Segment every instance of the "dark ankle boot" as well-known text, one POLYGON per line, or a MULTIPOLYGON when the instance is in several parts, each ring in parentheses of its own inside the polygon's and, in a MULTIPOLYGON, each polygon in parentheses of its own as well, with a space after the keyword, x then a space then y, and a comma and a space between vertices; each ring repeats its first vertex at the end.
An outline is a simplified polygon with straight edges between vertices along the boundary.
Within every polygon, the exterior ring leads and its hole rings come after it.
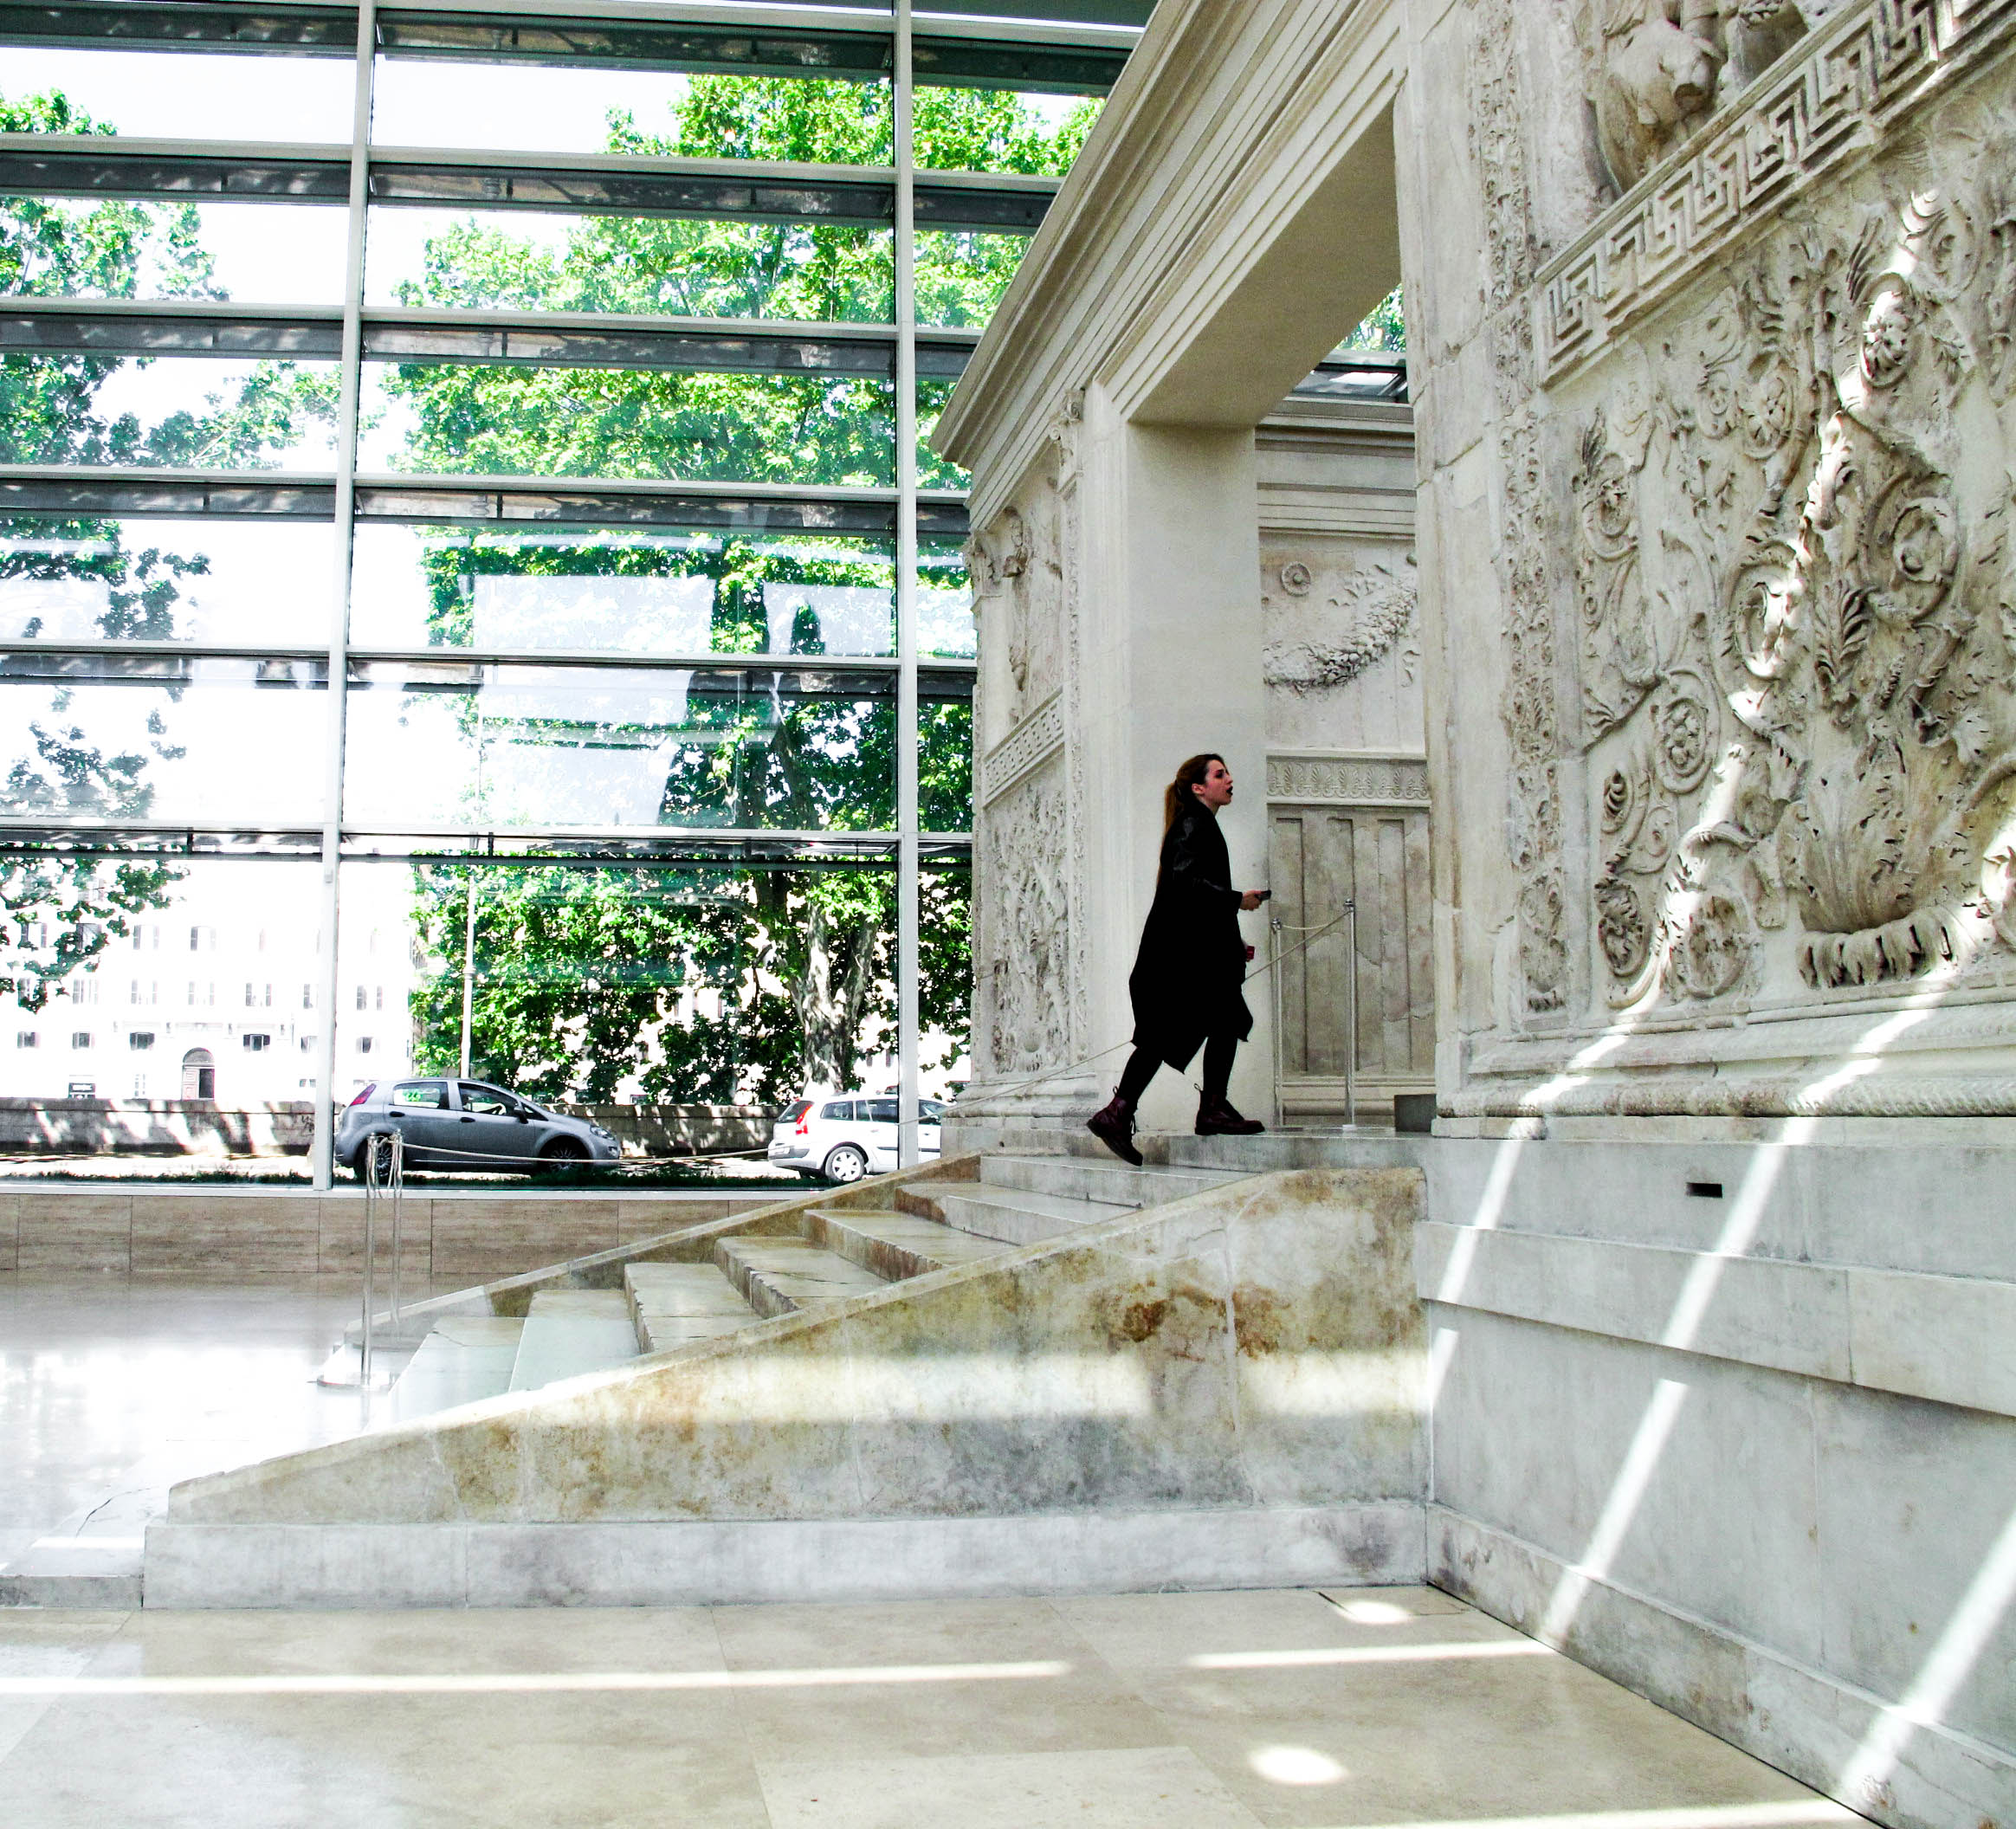
POLYGON ((1223 1135, 1243 1136, 1262 1134, 1265 1128, 1261 1122, 1244 1117, 1223 1097, 1201 1099, 1195 1126, 1195 1134, 1201 1136, 1223 1135))
POLYGON ((1087 1128, 1116 1155, 1132 1166, 1140 1166, 1144 1160, 1133 1141, 1134 1106, 1123 1099, 1116 1093, 1111 1102, 1088 1121, 1087 1128))

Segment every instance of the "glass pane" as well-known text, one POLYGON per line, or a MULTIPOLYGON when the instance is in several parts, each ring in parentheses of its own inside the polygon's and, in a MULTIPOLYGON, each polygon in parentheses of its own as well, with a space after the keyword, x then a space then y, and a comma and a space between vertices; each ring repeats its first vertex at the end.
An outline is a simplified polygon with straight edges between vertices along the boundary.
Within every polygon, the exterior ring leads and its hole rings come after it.
POLYGON ((182 821, 200 825, 301 827, 321 820, 326 760, 324 662, 215 659, 154 662, 16 653, 0 662, 0 814, 67 822, 182 821))
POLYGON ((890 158, 890 91, 887 83, 683 74, 675 72, 379 58, 375 79, 372 134, 379 145, 468 147, 517 152, 587 152, 886 165, 890 158))
POLYGON ((924 231, 917 236, 916 306, 918 322, 925 326, 985 327, 1027 251, 1030 237, 1017 234, 924 231))
POLYGON ((0 120, 8 131, 78 132, 108 129, 128 136, 280 142, 350 141, 355 68, 352 57, 23 48, 4 47, 5 75, 0 120))
POLYGON ((919 168, 1062 176, 1066 174, 1103 105, 1100 98, 1028 94, 931 85, 919 87, 914 100, 914 158, 919 168))
POLYGON ((165 204, 16 197, 0 198, 0 294, 71 298, 228 299, 262 303, 338 303, 345 274, 346 213, 340 209, 306 204, 194 203, 165 204))
POLYGON ((238 521, 197 518, 67 520, 0 516, 0 640, 62 643, 111 639, 289 645, 326 643, 332 597, 333 531, 326 524, 238 521))
POLYGON ((883 380, 410 362, 365 364, 360 469, 450 474, 589 476, 890 486, 893 386, 883 380))
MULTIPOLYGON (((229 1172, 260 1179, 306 1179, 313 1121, 314 1036, 320 1026, 322 893, 317 865, 181 859, 142 862, 68 858, 12 877, 31 892, 0 958, 0 969, 18 986, 10 1025, 0 1032, 0 1095, 47 1108, 47 1121, 29 1130, 73 1154, 53 1157, 48 1169, 68 1177, 127 1176, 173 1179, 229 1172)), ((33 1158, 10 1165, 10 1175, 38 1173, 33 1158)))
POLYGON ((481 212, 416 206, 374 209, 371 213, 365 294, 372 304, 882 323, 893 319, 893 230, 877 229, 501 210, 481 212))
POLYGON ((367 1085, 441 1072, 443 1063, 416 1059, 412 999, 424 973, 414 957, 412 872, 401 867, 345 864, 340 870, 339 966, 333 1020, 336 1036, 334 1095, 345 1105, 367 1085))
MULTIPOLYGON (((460 1074, 464 948, 471 932, 471 1076, 543 1102, 588 1105, 624 1141, 639 1140, 648 1107, 691 1103, 779 1107, 798 1095, 890 1084, 895 1049, 895 880, 888 869, 630 869, 513 864, 414 866, 346 864, 345 889, 364 871, 404 882, 419 966, 411 1007, 414 1064, 421 1073, 460 1074)), ((926 1089, 939 1094, 965 1045, 964 882, 931 876, 923 893, 940 934, 924 960, 926 1089)), ((766 1110, 756 1141, 769 1141, 766 1110)))
POLYGON ((937 422, 956 385, 953 381, 921 378, 916 383, 917 459, 919 488, 966 489, 970 484, 970 473, 932 451, 929 442, 937 422))
POLYGON ((970 702, 921 703, 918 732, 921 829, 930 831, 970 831, 972 826, 972 709, 970 702))
POLYGON ((734 670, 570 669, 448 662, 364 668, 348 698, 346 823, 377 831, 419 832, 457 828, 552 830, 669 826, 800 830, 888 830, 892 817, 893 706, 889 699, 822 695, 893 689, 893 681, 734 670))
POLYGON ((952 541, 927 540, 919 541, 917 585, 918 650, 921 656, 972 658, 977 655, 977 632, 966 560, 960 545, 952 541))
POLYGON ((869 541, 831 539, 770 540, 555 527, 533 533, 365 525, 355 540, 352 640, 361 648, 475 647, 481 650, 663 655, 759 652, 886 655, 892 651, 892 560, 888 551, 869 541))
POLYGON ((1346 349, 1404 353, 1407 346, 1403 288, 1398 285, 1363 320, 1341 346, 1346 349))
POLYGON ((217 469, 283 469, 327 470, 333 464, 338 372, 335 363, 280 361, 240 363, 185 356, 114 360, 81 357, 37 357, 10 354, 0 359, 0 462, 139 465, 217 469))

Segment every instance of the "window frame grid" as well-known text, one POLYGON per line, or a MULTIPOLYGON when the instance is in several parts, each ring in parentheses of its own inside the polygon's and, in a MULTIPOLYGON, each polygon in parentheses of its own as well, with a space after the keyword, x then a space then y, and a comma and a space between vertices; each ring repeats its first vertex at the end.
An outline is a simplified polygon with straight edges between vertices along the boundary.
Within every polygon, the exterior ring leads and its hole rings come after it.
MULTIPOLYGON (((22 197, 343 204, 346 223, 344 298, 333 306, 0 295, 0 352, 335 360, 339 382, 338 447, 328 471, 192 470, 149 466, 0 464, 0 515, 312 520, 335 531, 329 643, 0 640, 0 671, 16 656, 178 662, 259 657, 320 663, 328 708, 324 823, 294 829, 0 815, 0 856, 257 858, 320 863, 325 948, 320 995, 338 1007, 341 864, 510 863, 660 869, 682 862, 758 869, 895 869, 898 882, 899 1080, 905 1161, 916 1156, 918 885, 921 871, 970 864, 971 833, 921 830, 918 789, 920 704, 971 696, 975 661, 919 656, 915 619, 920 543, 966 534, 965 492, 918 487, 917 383, 956 379, 981 332, 916 324, 915 238, 919 229, 1032 234, 1062 179, 915 167, 910 124, 916 84, 1102 94, 1140 34, 1132 25, 938 17, 917 31, 908 0, 863 8, 863 26, 836 25, 834 11, 691 4, 628 10, 497 0, 465 14, 471 29, 516 19, 592 33, 766 21, 887 48, 878 75, 890 83, 895 162, 888 167, 402 147, 372 139, 372 100, 379 59, 416 55, 396 43, 399 17, 430 16, 438 28, 463 10, 430 0, 359 0, 352 6, 289 7, 261 22, 221 9, 0 4, 0 43, 348 57, 353 61, 352 132, 348 145, 113 136, 0 134, 0 193, 22 197), (343 821, 346 700, 359 668, 440 664, 854 673, 895 677, 897 827, 888 831, 651 828, 391 831, 343 821), (673 656, 351 644, 354 530, 368 524, 454 525, 535 533, 541 526, 894 537, 895 654, 811 659, 774 652, 673 656), (896 396, 893 487, 363 473, 356 462, 364 364, 376 359, 890 378, 896 396), (405 206, 822 223, 852 223, 894 230, 894 320, 842 322, 366 306, 365 257, 372 211, 405 206), (1042 81, 1075 56, 1107 80, 1042 81), (189 29, 178 40, 143 35, 172 23, 189 29), (274 35, 292 20, 305 36, 290 44, 274 35), (196 36, 206 20, 237 36, 196 36), (99 22, 65 36, 67 19, 99 22)), ((333 1021, 316 1040, 315 1187, 331 1186, 337 1037, 333 1021)), ((815 75, 818 71, 608 58, 591 66, 815 75)), ((467 61, 565 63, 535 50, 507 61, 468 51, 467 61)))

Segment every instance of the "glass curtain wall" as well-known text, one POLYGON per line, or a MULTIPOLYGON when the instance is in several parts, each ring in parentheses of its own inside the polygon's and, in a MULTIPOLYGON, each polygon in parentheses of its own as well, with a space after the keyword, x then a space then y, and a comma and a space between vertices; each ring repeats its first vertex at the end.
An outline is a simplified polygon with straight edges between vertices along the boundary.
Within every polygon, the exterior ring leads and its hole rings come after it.
POLYGON ((363 1088, 417 1076, 488 1079, 536 1100, 598 1106, 780 1105, 805 1086, 899 1093, 912 1149, 916 1097, 954 1089, 965 1044, 973 654, 961 487, 921 445, 1147 16, 1136 0, 1037 0, 913 19, 908 7, 585 4, 560 12, 313 3, 252 15, 176 0, 0 8, 0 992, 16 1002, 15 1044, 0 1032, 0 1153, 139 1173, 221 1148, 329 1183, 339 1114, 363 1088))

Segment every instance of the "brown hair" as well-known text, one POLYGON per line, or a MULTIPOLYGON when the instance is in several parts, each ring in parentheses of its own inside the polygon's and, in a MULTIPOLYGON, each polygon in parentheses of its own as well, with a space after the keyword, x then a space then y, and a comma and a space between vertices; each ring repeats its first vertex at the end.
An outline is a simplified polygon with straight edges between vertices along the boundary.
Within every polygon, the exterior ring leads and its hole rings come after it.
POLYGON ((1173 826, 1179 811, 1194 800, 1190 790, 1204 780, 1210 764, 1216 762, 1223 763, 1224 758, 1216 753, 1203 753, 1186 759, 1179 767, 1174 779, 1165 792, 1165 832, 1173 826))

